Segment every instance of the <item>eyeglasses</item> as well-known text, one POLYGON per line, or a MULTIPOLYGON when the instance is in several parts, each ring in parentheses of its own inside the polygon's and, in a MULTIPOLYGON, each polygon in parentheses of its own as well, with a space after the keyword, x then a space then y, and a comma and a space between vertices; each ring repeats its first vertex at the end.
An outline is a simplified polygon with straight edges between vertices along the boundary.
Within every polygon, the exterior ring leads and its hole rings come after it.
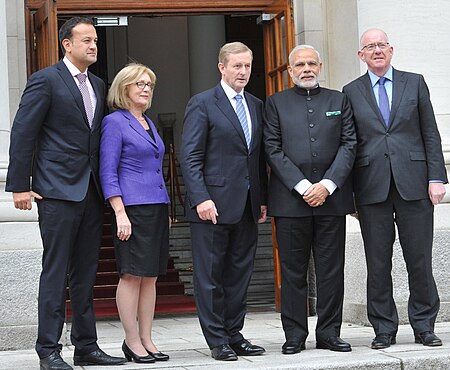
POLYGON ((135 83, 138 88, 142 90, 146 87, 147 87, 151 90, 153 90, 155 86, 155 84, 151 82, 146 83, 143 81, 139 81, 135 83))
POLYGON ((379 47, 380 50, 384 50, 388 48, 389 47, 389 43, 387 42, 381 42, 377 43, 374 43, 366 45, 365 46, 361 48, 361 51, 365 49, 366 50, 370 52, 376 50, 376 47, 379 47))

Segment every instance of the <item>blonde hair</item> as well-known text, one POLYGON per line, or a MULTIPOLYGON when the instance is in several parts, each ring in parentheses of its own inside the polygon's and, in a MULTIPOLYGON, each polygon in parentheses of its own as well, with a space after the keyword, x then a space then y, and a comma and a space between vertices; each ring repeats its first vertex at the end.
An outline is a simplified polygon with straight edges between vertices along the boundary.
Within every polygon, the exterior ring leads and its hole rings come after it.
MULTIPOLYGON (((131 103, 128 94, 128 86, 137 82, 140 77, 144 74, 146 74, 150 77, 151 83, 156 84, 156 75, 150 68, 142 64, 136 63, 131 63, 120 70, 115 77, 109 90, 107 100, 108 107, 112 110, 125 109, 129 110, 131 107, 131 103)), ((151 105, 153 94, 153 89, 151 89, 149 93, 150 97, 147 106, 145 110, 149 109, 151 105)))
POLYGON ((220 64, 226 65, 228 58, 231 54, 238 54, 246 52, 249 52, 252 58, 253 58, 253 54, 250 48, 248 47, 244 44, 240 42, 232 42, 224 45, 222 47, 219 52, 219 54, 218 59, 220 64))

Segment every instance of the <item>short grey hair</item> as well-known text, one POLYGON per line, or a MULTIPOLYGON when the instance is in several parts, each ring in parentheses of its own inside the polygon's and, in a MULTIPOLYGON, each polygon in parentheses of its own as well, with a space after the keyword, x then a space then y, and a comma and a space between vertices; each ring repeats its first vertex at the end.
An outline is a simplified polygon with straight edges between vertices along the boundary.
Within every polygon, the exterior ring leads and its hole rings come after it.
POLYGON ((313 46, 305 44, 301 44, 303 45, 298 45, 292 49, 292 50, 289 55, 289 63, 292 67, 294 61, 293 60, 295 53, 299 51, 299 50, 310 49, 315 51, 318 57, 319 63, 322 63, 320 54, 313 46))

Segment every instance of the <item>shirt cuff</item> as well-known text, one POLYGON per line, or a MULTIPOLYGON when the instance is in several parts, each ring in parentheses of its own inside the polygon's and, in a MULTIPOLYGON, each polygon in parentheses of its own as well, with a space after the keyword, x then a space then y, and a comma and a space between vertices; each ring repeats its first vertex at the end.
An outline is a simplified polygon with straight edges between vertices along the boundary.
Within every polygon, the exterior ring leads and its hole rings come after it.
POLYGON ((309 180, 305 179, 303 179, 294 186, 294 188, 299 194, 303 196, 303 195, 306 191, 312 184, 309 180))
POLYGON ((328 191, 331 196, 335 190, 336 190, 337 186, 332 180, 326 179, 322 179, 319 183, 323 185, 328 191))
POLYGON ((444 183, 444 181, 440 180, 429 180, 429 183, 444 183))

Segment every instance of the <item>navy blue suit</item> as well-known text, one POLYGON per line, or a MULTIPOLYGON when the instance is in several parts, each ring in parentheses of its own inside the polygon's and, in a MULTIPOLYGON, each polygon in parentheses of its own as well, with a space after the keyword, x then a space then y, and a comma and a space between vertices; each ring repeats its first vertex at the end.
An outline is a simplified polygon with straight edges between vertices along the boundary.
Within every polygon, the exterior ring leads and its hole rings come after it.
POLYGON ((88 72, 89 79, 96 95, 97 103, 91 129, 86 115, 81 94, 75 81, 64 62, 60 62, 35 73, 30 77, 22 97, 11 131, 10 158, 5 191, 20 192, 32 190, 43 196, 43 200, 38 201, 39 223, 44 249, 40 281, 38 310, 39 324, 36 349, 41 359, 62 347, 58 343, 65 318, 66 276, 68 277, 73 315, 71 337, 77 355, 89 353, 98 348, 92 297, 92 288, 95 280, 102 229, 102 199, 98 174, 99 158, 100 125, 104 110, 105 86, 101 79, 88 72))
POLYGON ((213 348, 223 344, 234 344, 243 338, 240 332, 243 326, 246 308, 246 297, 252 271, 257 239, 257 222, 260 216, 261 206, 266 204, 266 189, 267 179, 262 147, 262 115, 263 103, 251 94, 245 93, 245 97, 250 113, 252 125, 252 137, 250 150, 248 149, 242 128, 235 112, 220 83, 215 87, 191 98, 186 109, 183 132, 181 155, 181 166, 187 191, 186 198, 186 217, 191 223, 192 248, 194 268, 194 286, 200 323, 208 345, 213 348), (215 226, 209 221, 203 221, 197 216, 196 206, 207 200, 213 200, 218 212, 218 222, 215 226))

